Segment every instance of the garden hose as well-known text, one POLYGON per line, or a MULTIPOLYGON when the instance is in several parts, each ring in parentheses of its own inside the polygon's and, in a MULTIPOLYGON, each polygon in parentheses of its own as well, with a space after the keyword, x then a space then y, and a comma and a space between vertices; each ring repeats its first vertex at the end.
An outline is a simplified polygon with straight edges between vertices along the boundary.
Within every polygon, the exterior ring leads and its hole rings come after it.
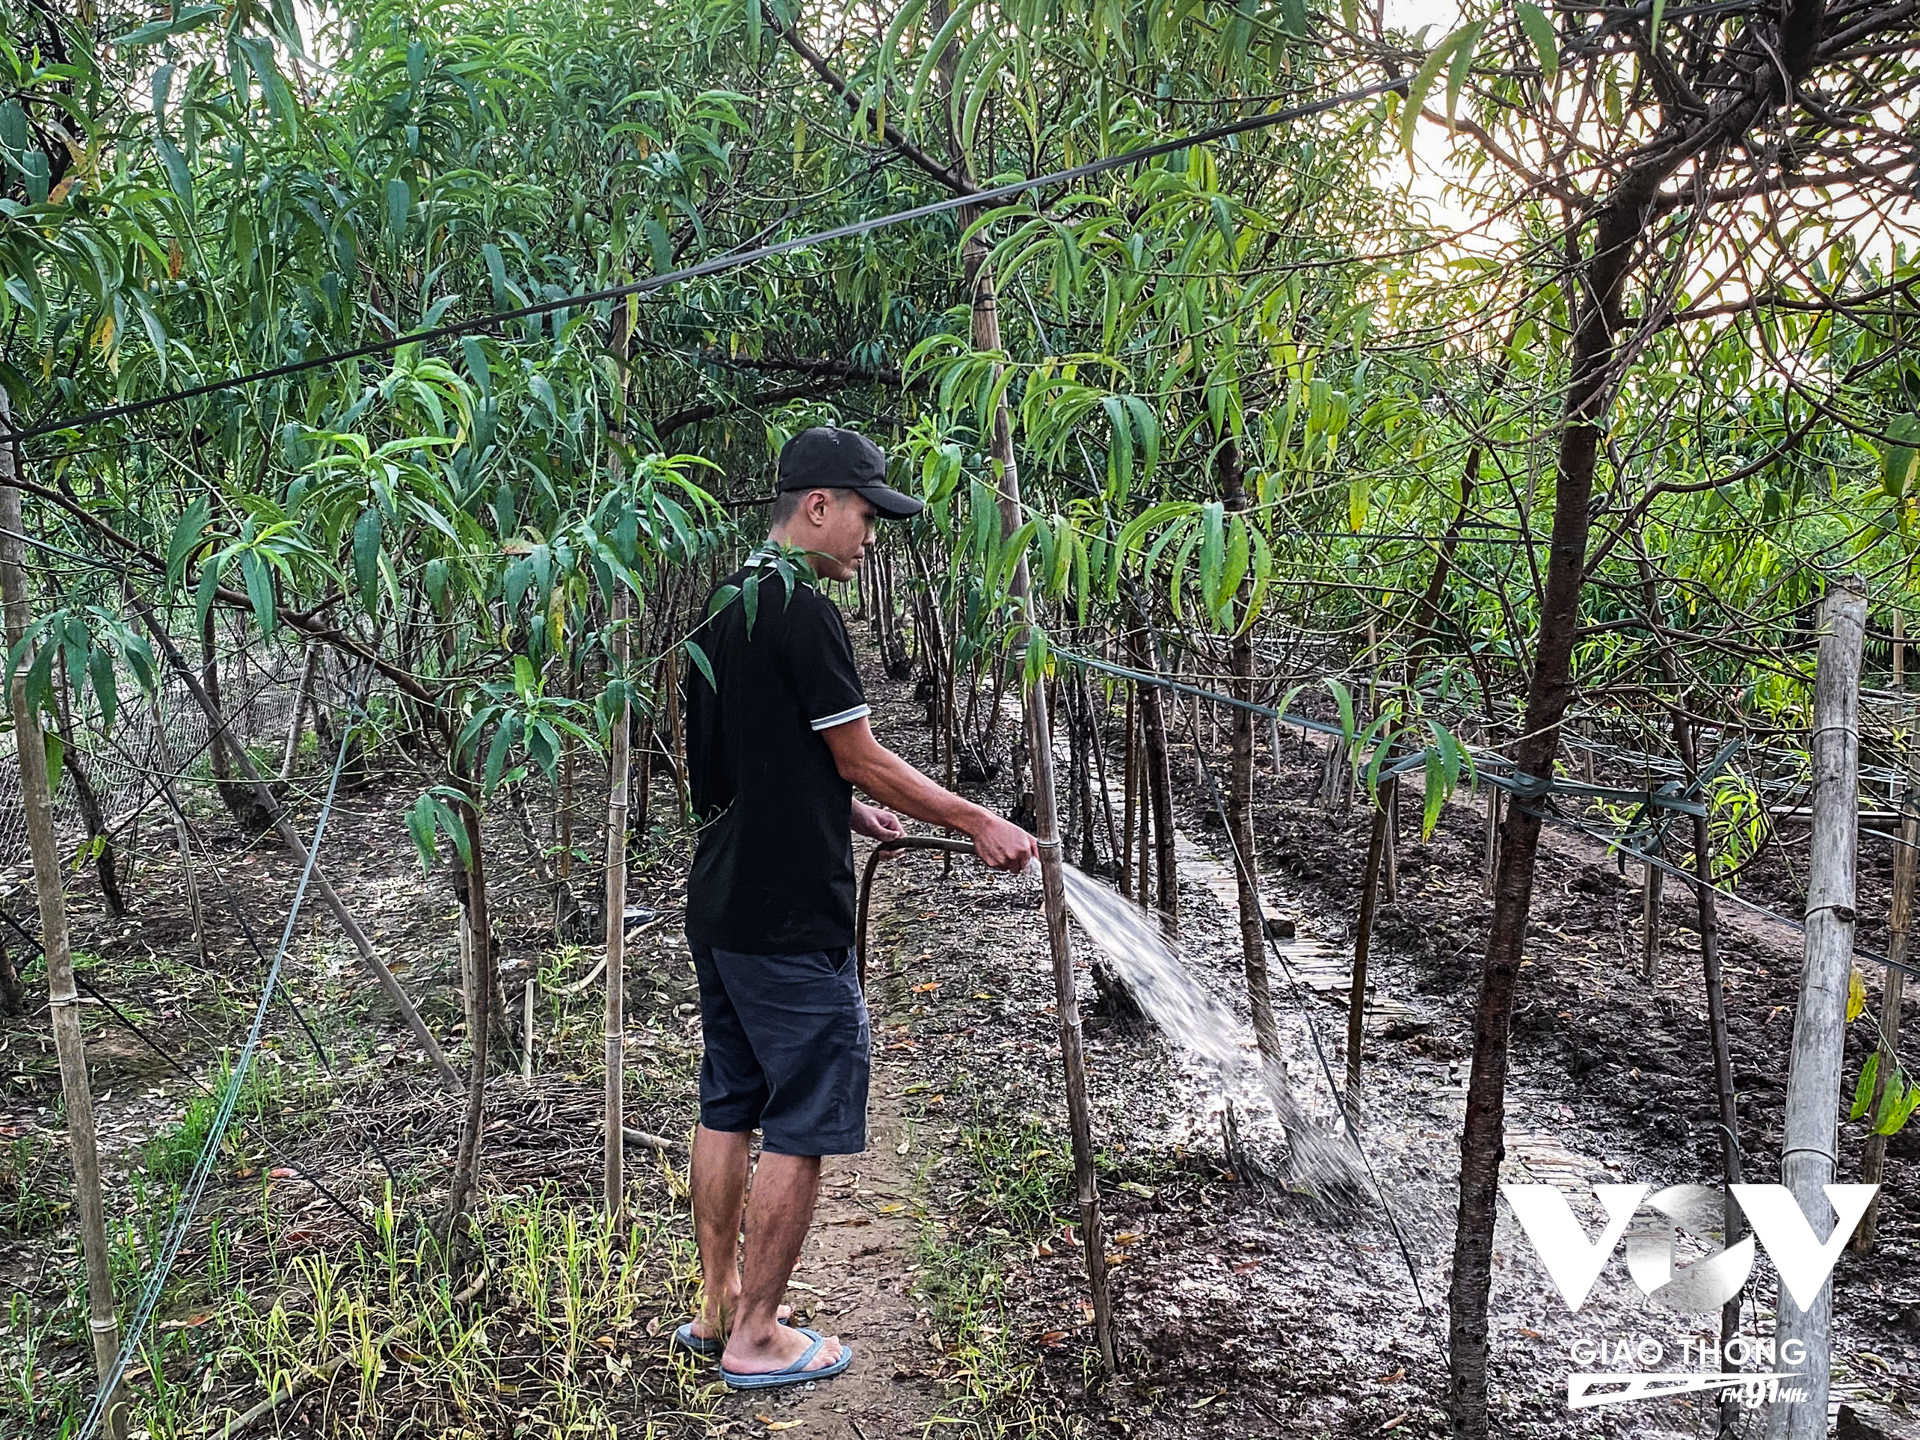
POLYGON ((864 992, 867 950, 866 940, 870 893, 875 871, 883 854, 902 849, 916 849, 971 854, 975 849, 973 841, 955 838, 926 836, 910 836, 883 842, 876 846, 865 865, 858 892, 856 936, 857 979, 864 992))

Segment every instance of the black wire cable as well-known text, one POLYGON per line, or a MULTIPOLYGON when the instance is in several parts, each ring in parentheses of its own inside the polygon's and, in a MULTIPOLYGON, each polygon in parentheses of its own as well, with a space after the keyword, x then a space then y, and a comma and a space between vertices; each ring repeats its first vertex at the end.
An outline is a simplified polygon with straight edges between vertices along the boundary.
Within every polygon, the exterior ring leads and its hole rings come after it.
POLYGON ((45 422, 0 434, 0 443, 15 443, 142 413, 171 404, 416 345, 481 332, 515 321, 656 291, 678 283, 747 266, 776 256, 971 207, 984 207, 1036 189, 1064 184, 1142 163, 1211 142, 1313 116, 1357 102, 1405 91, 1410 81, 1403 76, 1347 91, 1315 102, 1249 116, 1185 136, 1042 175, 982 189, 782 241, 728 253, 641 280, 484 315, 141 399, 97 408, 74 417, 45 422))

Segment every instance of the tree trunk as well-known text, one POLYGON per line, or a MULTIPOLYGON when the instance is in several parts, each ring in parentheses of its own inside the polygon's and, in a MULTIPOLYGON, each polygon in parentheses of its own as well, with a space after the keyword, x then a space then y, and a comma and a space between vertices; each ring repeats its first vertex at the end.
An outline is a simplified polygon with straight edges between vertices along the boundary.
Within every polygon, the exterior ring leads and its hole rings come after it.
POLYGON ((1123 898, 1134 898, 1134 839, 1136 804, 1138 797, 1138 775, 1136 697, 1137 684, 1128 681, 1126 693, 1125 722, 1122 841, 1119 856, 1119 889, 1123 898))
POLYGON ((1078 678, 1083 712, 1086 717, 1097 792, 1100 802, 1100 809, 1109 850, 1109 857, 1113 870, 1117 874, 1120 862, 1121 843, 1118 836, 1104 759, 1103 736, 1092 687, 1085 673, 1081 672, 1078 678))
POLYGON ((469 1058, 466 1103, 441 1237, 450 1255, 454 1254, 461 1221, 469 1208, 478 1183, 485 1121, 485 1103, 492 1010, 491 934, 488 914, 480 816, 471 787, 456 806, 466 835, 468 851, 463 919, 467 958, 463 989, 469 1058))
POLYGON ((169 778, 164 787, 164 794, 171 817, 182 874, 182 883, 188 903, 198 955, 203 964, 211 959, 203 902, 199 889, 193 860, 191 830, 173 783, 169 778))
MULTIPOLYGON (((1254 702, 1254 651, 1250 616, 1241 615, 1242 625, 1230 639, 1229 662, 1234 696, 1245 704, 1232 708, 1230 726, 1230 777, 1227 821, 1234 861, 1242 955, 1254 1030, 1263 1062, 1271 1067, 1281 1059, 1282 1049, 1273 1012, 1264 914, 1260 896, 1258 860, 1253 822, 1254 711, 1243 707, 1254 702)), ((1236 441, 1230 434, 1219 439, 1218 465, 1224 508, 1229 514, 1243 514, 1249 507, 1241 455, 1236 441)), ((1251 581, 1244 578, 1239 588, 1238 602, 1244 607, 1251 596, 1251 581)))
MULTIPOLYGON (((1712 877, 1712 847, 1709 817, 1703 814, 1692 817, 1695 890, 1707 1008, 1708 1031, 1713 1063, 1725 1193, 1723 1197, 1723 1246, 1734 1246, 1745 1232, 1744 1219, 1732 1187, 1745 1182, 1738 1136, 1737 1099, 1734 1084, 1722 973, 1718 949, 1717 896, 1712 877)), ((1689 780, 1697 790, 1698 760, 1693 725, 1683 712, 1675 710, 1675 734, 1689 780)), ((1721 1307, 1721 1350, 1739 1333, 1741 1298, 1737 1293, 1721 1307)), ((1730 1399, 1721 1404, 1722 1431, 1730 1434, 1738 1402, 1730 1399)))
POLYGON ((224 717, 216 645, 215 612, 209 608, 201 630, 202 663, 199 682, 212 709, 207 718, 210 729, 208 756, 216 791, 231 816, 245 834, 252 837, 273 827, 272 810, 249 786, 235 781, 235 771, 246 758, 224 717))
MULTIPOLYGON (((1579 624, 1596 456, 1611 370, 1624 281, 1658 182, 1657 174, 1636 175, 1599 211, 1594 252, 1568 283, 1579 299, 1557 467, 1554 517, 1527 710, 1513 757, 1521 775, 1549 778, 1559 746, 1559 726, 1573 693, 1572 654, 1579 624)), ((1454 1431, 1463 1440, 1486 1440, 1488 1433, 1487 1324, 1499 1166, 1504 1154, 1504 1099, 1511 1020, 1532 891, 1541 820, 1538 814, 1515 804, 1502 825, 1494 882, 1494 909, 1474 1020, 1473 1048, 1461 1149, 1461 1176, 1449 1304, 1449 1399, 1454 1431)))
POLYGON ((116 851, 104 809, 87 769, 77 731, 71 719, 71 705, 65 693, 70 683, 63 655, 57 666, 61 679, 56 691, 56 723, 63 750, 62 771, 72 783, 76 802, 88 831, 86 847, 92 856, 103 900, 110 917, 124 918, 126 908, 120 885, 116 851))
MULTIPOLYGON (((1832 1225, 1825 1187, 1836 1179, 1835 1153, 1839 1146, 1840 1072, 1845 1059, 1848 980, 1853 971, 1854 865, 1860 842, 1860 651, 1868 617, 1865 587, 1858 579, 1835 581, 1821 606, 1820 651, 1813 682, 1813 835, 1807 865, 1806 962, 1800 973, 1800 996, 1793 1015, 1793 1050, 1787 1066, 1786 1132, 1781 1144, 1780 1177, 1817 1236, 1832 1225)), ((1827 1392, 1832 1370, 1833 1281, 1830 1275, 1804 1311, 1782 1282, 1775 1331, 1782 1347, 1797 1339, 1807 1350, 1795 1384, 1806 1392, 1806 1400, 1778 1402, 1767 1411, 1767 1434, 1774 1440, 1823 1440, 1827 1432, 1827 1392)))
MULTIPOLYGON (((23 808, 41 926, 41 947, 47 962, 51 1024, 61 1075, 63 1104, 74 1171, 75 1204, 88 1299, 89 1329, 96 1370, 103 1383, 111 1373, 120 1347, 104 1218, 96 1131, 72 957, 43 734, 36 709, 28 703, 26 684, 33 657, 30 651, 19 656, 10 691, 23 808)), ((14 483, 19 452, 11 443, 0 446, 0 591, 8 650, 21 643, 32 621, 26 576, 21 492, 14 483)), ((116 1395, 107 1396, 104 1427, 111 1440, 125 1435, 125 1408, 116 1395)), ((0 424, 12 428, 7 392, 0 386, 0 424)))
POLYGON ((1642 979, 1648 987, 1655 986, 1659 977, 1659 951, 1660 917, 1665 873, 1655 861, 1660 856, 1660 844, 1657 834, 1652 841, 1643 869, 1642 920, 1642 979))
MULTIPOLYGON (((322 899, 440 1076, 449 1088, 458 1088, 458 1079, 434 1036, 343 901, 316 859, 312 867, 312 883, 319 888, 322 899)), ((212 726, 224 734, 224 722, 214 702, 191 671, 176 644, 158 622, 150 607, 129 590, 127 597, 168 662, 177 671, 212 726)), ((265 783, 244 751, 238 752, 241 771, 252 788, 257 803, 266 811, 297 867, 307 865, 308 854, 304 841, 284 813, 275 811, 265 783)))
MULTIPOLYGON (((1157 883, 1155 906, 1168 937, 1177 937, 1179 930, 1179 909, 1170 760, 1163 700, 1158 686, 1150 683, 1138 688, 1144 737, 1147 791, 1153 820, 1154 842, 1153 868, 1157 883)), ((1160 673, 1143 614, 1133 634, 1135 668, 1153 675, 1160 673)), ((1144 873, 1148 864, 1143 850, 1142 867, 1144 873)))

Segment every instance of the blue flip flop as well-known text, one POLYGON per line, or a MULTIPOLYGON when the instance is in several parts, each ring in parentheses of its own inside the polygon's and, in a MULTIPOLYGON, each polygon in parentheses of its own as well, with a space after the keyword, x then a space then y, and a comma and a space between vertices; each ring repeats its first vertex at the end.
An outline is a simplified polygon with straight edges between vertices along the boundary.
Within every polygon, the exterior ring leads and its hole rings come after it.
MULTIPOLYGON (((693 1321, 687 1321, 677 1328, 672 1337, 671 1344, 703 1358, 716 1359, 723 1353, 725 1342, 721 1337, 701 1337, 693 1332, 693 1321)), ((777 1324, 791 1325, 791 1316, 778 1318, 777 1324)))
POLYGON ((678 1327, 672 1337, 672 1345, 704 1358, 716 1358, 724 1351, 724 1341, 719 1337, 701 1337, 693 1332, 693 1321, 688 1321, 678 1327))
POLYGON ((825 1344, 826 1336, 805 1327, 794 1327, 812 1342, 807 1350, 791 1365, 781 1370, 763 1373, 745 1373, 729 1371, 723 1365, 719 1367, 719 1373, 728 1386, 735 1390, 753 1390, 777 1388, 829 1378, 846 1370, 851 1363, 854 1355, 853 1347, 843 1342, 841 1356, 830 1365, 810 1370, 806 1368, 825 1344))

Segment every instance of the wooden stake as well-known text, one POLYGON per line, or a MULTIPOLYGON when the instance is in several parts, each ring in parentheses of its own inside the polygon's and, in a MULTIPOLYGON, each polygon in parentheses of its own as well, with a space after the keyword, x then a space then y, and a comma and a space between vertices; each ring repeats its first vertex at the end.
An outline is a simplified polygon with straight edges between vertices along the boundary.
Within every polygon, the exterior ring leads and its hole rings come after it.
POLYGON ((1123 804, 1122 843, 1119 859, 1119 889, 1123 898, 1133 898, 1135 809, 1137 794, 1137 764, 1135 684, 1126 682, 1125 737, 1123 756, 1123 804))
MULTIPOLYGON (((47 962, 51 1024, 60 1069, 88 1299, 89 1327, 96 1369, 103 1383, 112 1371, 120 1346, 105 1228, 96 1131, 72 956, 44 739, 37 710, 27 700, 27 676, 34 662, 31 648, 19 656, 10 689, 23 808, 41 926, 41 947, 47 962)), ((32 620, 27 586, 21 492, 15 483, 19 452, 11 443, 0 446, 0 596, 4 601, 4 627, 9 651, 20 644, 32 620)), ((111 1440, 121 1440, 125 1433, 125 1406, 115 1395, 105 1408, 105 1431, 111 1440)), ((0 385, 0 423, 11 429, 10 397, 0 385)))
POLYGON ((1656 984, 1658 979, 1660 916, 1665 871, 1652 859, 1656 849, 1643 864, 1642 918, 1643 922, 1642 969, 1644 983, 1649 986, 1656 984))
POLYGON ((203 964, 210 959, 210 954, 202 898, 198 888, 192 854, 191 831, 173 784, 170 779, 163 788, 172 820, 184 887, 192 920, 197 951, 203 964))
MULTIPOLYGON (((1094 1160, 1084 1054, 1073 962, 1069 943, 1049 714, 1044 680, 1023 686, 1046 921, 1053 974, 1081 1227, 1097 1341, 1104 1370, 1111 1375, 1117 1368, 1106 1263, 1104 1228, 1094 1160)), ((963 260, 972 293, 971 308, 976 349, 992 353, 1001 349, 993 280, 984 243, 977 236, 964 247, 963 260)), ((1023 524, 1019 480, 1004 399, 995 412, 991 451, 998 467, 998 499, 1004 540, 1023 524)), ((1029 568, 1023 553, 1008 590, 1020 611, 1029 613, 1033 602, 1029 568)), ((969 209, 961 211, 963 230, 979 218, 969 209)), ((1026 645, 1016 642, 1015 655, 1023 654, 1026 645)))
POLYGON ((309 639, 305 646, 302 672, 294 701, 293 710, 283 748, 282 764, 279 777, 283 783, 291 779, 305 727, 304 723, 324 650, 319 641, 309 639))
MULTIPOLYGON (((605 928, 606 984, 604 1036, 605 1058, 603 1204, 616 1232, 624 1225, 624 1163, 623 1140, 624 1080, 624 914, 626 903, 627 820, 629 789, 631 706, 623 704, 613 723, 609 760, 609 799, 605 859, 605 928)), ((625 678, 630 661, 626 591, 618 588, 613 599, 611 627, 616 677, 625 678)))
MULTIPOLYGON (((1374 808, 1357 928, 1349 998, 1345 1103, 1349 1117, 1357 1127, 1360 1117, 1361 1073, 1363 1056, 1365 998, 1371 934, 1377 907, 1386 837, 1390 816, 1390 795, 1383 793, 1380 804, 1374 808)), ((1398 782, 1388 781, 1389 790, 1398 782)))
POLYGON ((525 983, 523 992, 522 1039, 523 1046, 521 1072, 523 1080, 531 1081, 533 1066, 533 1053, 535 1041, 535 1009, 537 986, 537 978, 530 976, 525 983))
MULTIPOLYGON (((1817 1238, 1831 1226, 1831 1209, 1823 1187, 1836 1179, 1836 1155, 1846 1007, 1852 963, 1856 897, 1855 870, 1858 835, 1858 696, 1867 601, 1862 580, 1834 581, 1822 604, 1814 693, 1812 749, 1812 822, 1805 917, 1805 958, 1795 1015, 1787 1089, 1781 1174, 1817 1238)), ((1829 1276, 1809 1309, 1802 1310, 1782 1284, 1778 1301, 1776 1334, 1783 1350, 1792 1341, 1805 1349, 1794 1384, 1808 1398, 1770 1406, 1766 1433, 1771 1440, 1823 1440, 1827 1433, 1831 1356, 1832 1281, 1829 1276)))
POLYGON ((1905 636, 1904 613, 1900 608, 1895 608, 1892 619, 1892 665, 1893 687, 1896 691, 1904 690, 1904 644, 1905 636))
MULTIPOLYGON (((1889 958, 1893 963, 1885 969, 1878 1023, 1880 1060, 1868 1115, 1877 1113, 1891 1073, 1891 1060, 1898 1052, 1905 973, 1899 967, 1909 957, 1916 873, 1920 835, 1920 794, 1920 749, 1910 728, 1906 737, 1906 794, 1900 797, 1900 842, 1895 851, 1889 918, 1889 958)), ((1862 1152, 1858 1182, 1875 1185, 1884 1181, 1888 1136, 1869 1133, 1862 1152)), ((1870 1253, 1875 1243, 1884 1190, 1875 1194, 1853 1238, 1852 1247, 1858 1253, 1870 1253)), ((1900 617, 1896 610, 1896 634, 1900 617)))
POLYGON ((1498 786, 1489 785, 1486 803, 1485 847, 1484 852, 1483 883, 1486 894, 1493 894, 1495 876, 1498 864, 1500 835, 1503 805, 1503 793, 1498 786))
MULTIPOLYGON (((1737 1245, 1747 1226, 1732 1187, 1747 1182, 1740 1156, 1740 1118, 1738 1098, 1733 1089, 1733 1047, 1727 1033, 1727 992, 1720 975, 1720 918, 1716 891, 1713 887, 1713 830, 1704 814, 1693 818, 1693 894, 1700 925, 1700 969, 1707 988, 1707 1042, 1713 1053, 1713 1090, 1720 1117, 1720 1170, 1728 1188, 1722 1199, 1723 1245, 1737 1245)), ((1699 775, 1699 753, 1694 741, 1693 723, 1677 708, 1672 725, 1689 781, 1699 775)), ((1720 1346, 1723 1351, 1740 1332, 1740 1298, 1737 1294, 1720 1307, 1720 1346)), ((1721 1432, 1729 1435, 1739 1401, 1727 1400, 1720 1406, 1721 1432)))

